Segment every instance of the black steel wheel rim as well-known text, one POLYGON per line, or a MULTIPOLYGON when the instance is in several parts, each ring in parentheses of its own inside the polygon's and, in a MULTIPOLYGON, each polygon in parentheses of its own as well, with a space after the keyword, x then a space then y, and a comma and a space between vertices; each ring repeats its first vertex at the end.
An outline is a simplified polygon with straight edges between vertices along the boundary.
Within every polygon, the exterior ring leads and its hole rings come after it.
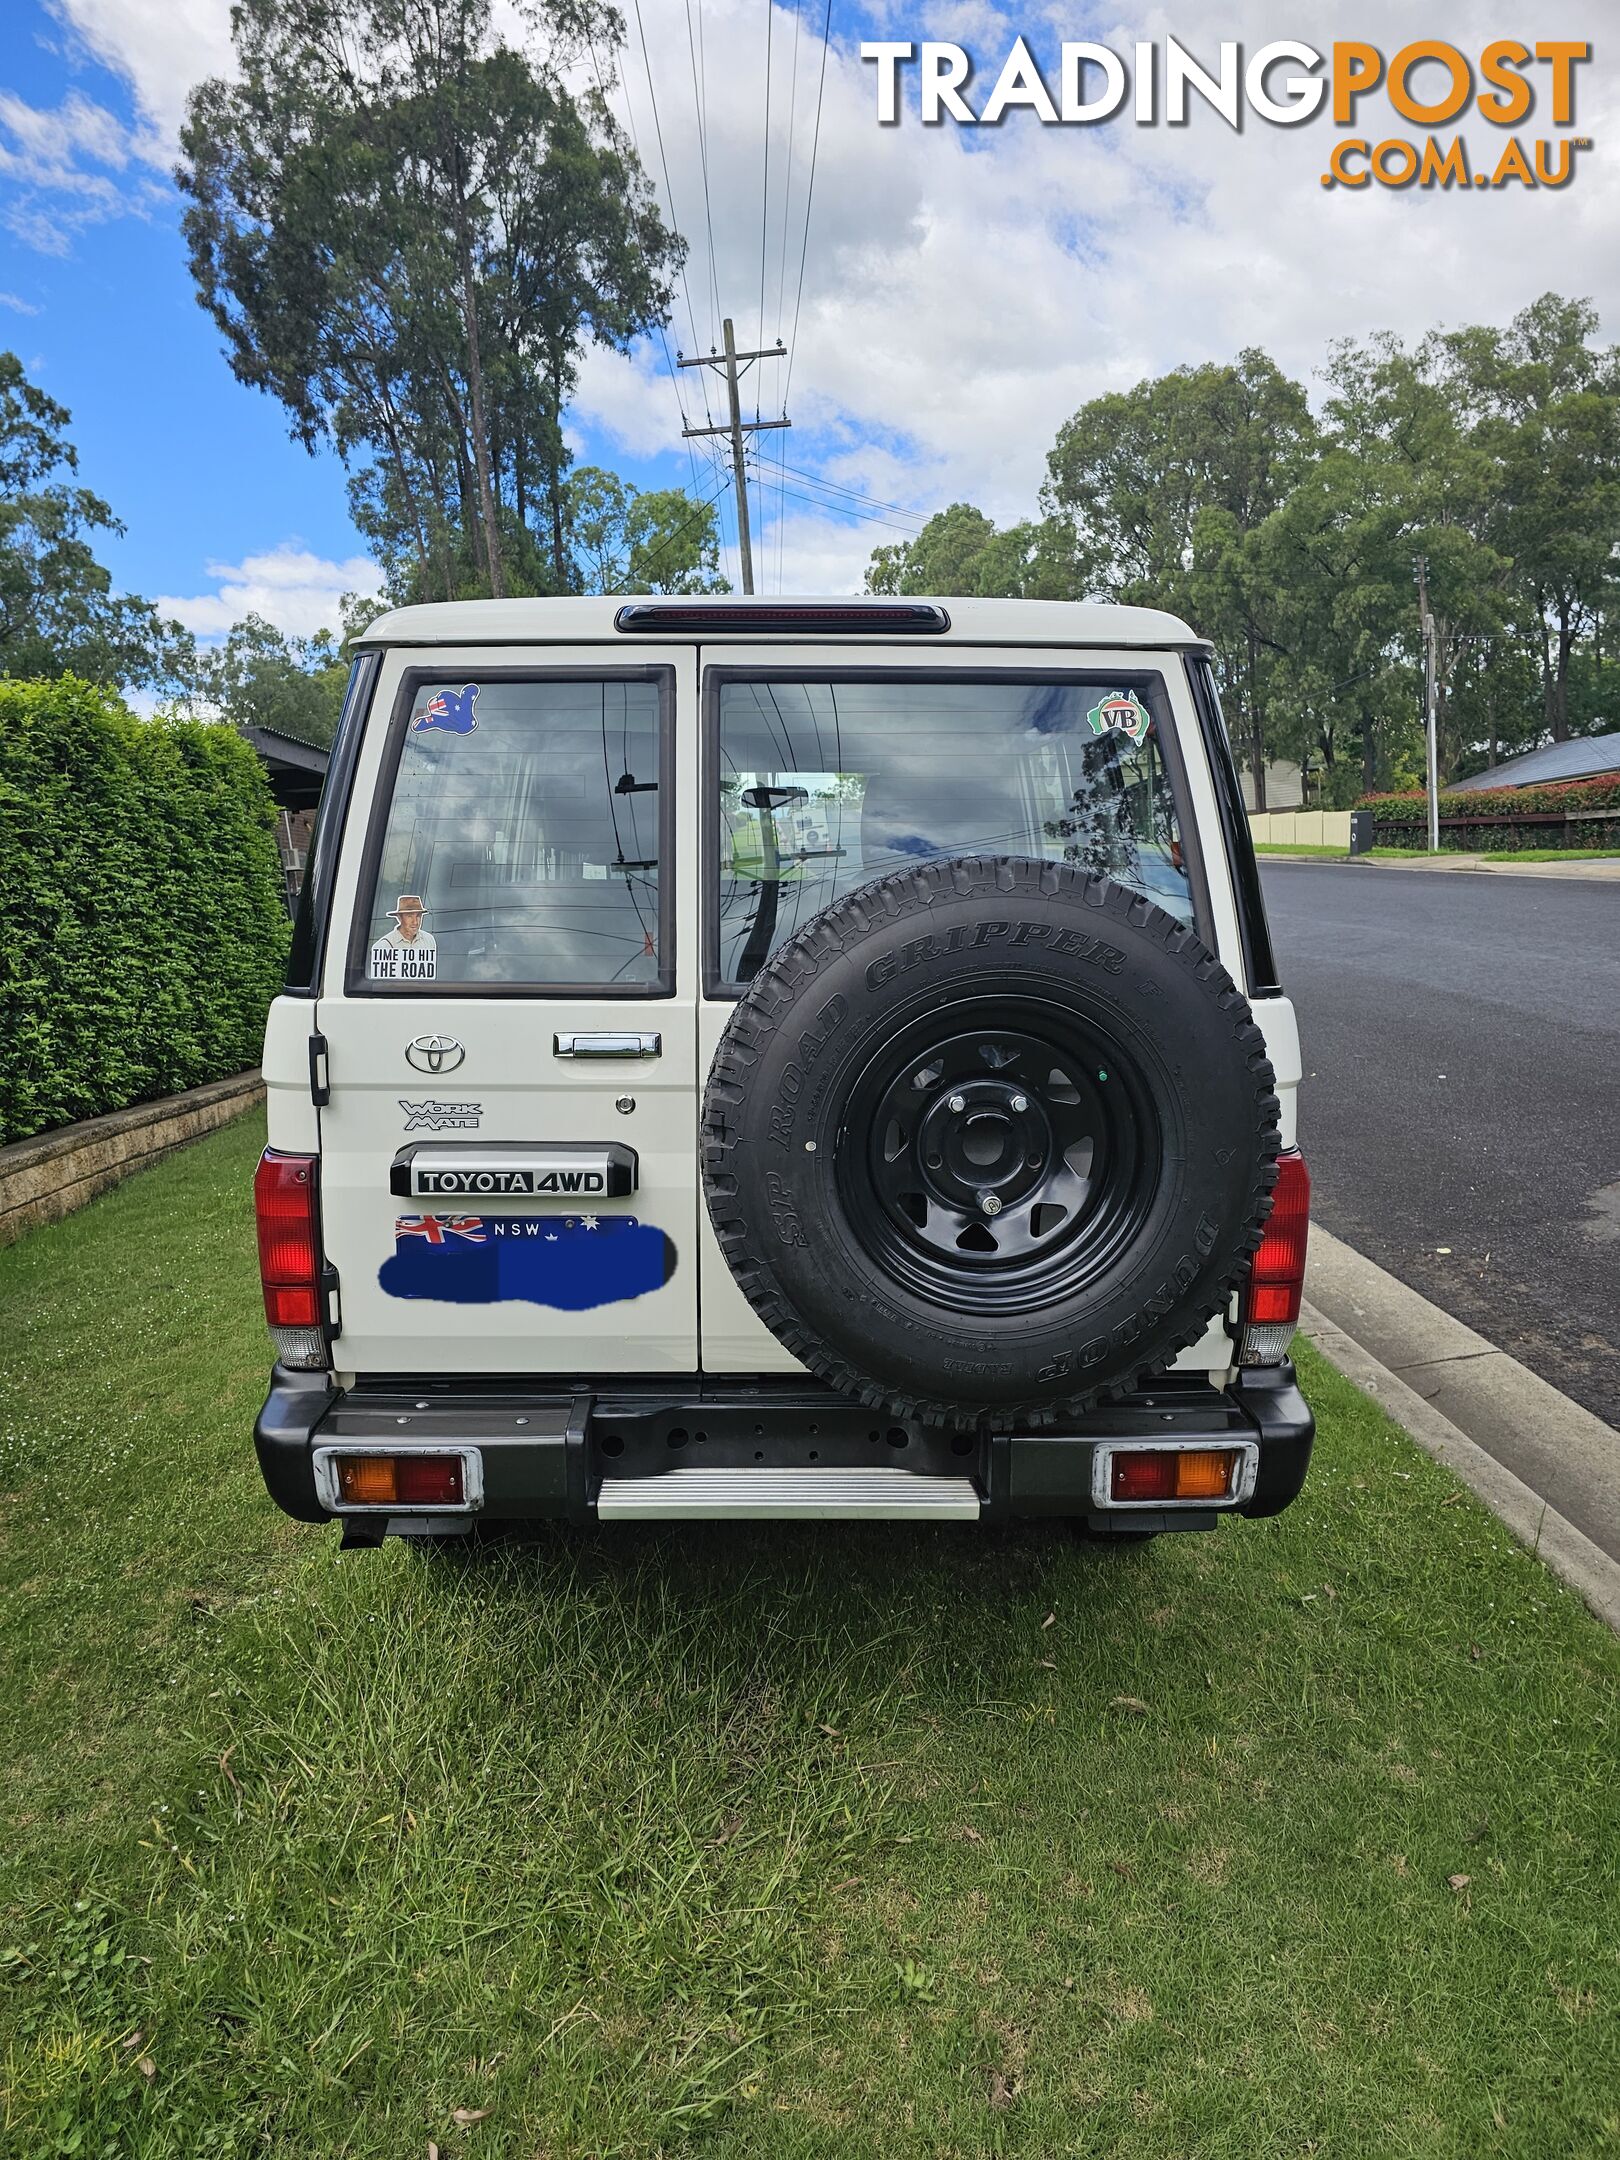
POLYGON ((952 1003, 949 1013, 917 1017, 870 1059, 851 1090, 839 1138, 837 1172, 846 1217, 867 1256, 908 1291, 958 1310, 990 1315, 1034 1310, 1085 1289, 1143 1229, 1157 1193, 1163 1153, 1159 1118, 1139 1067, 1116 1039, 1104 1040, 1079 1012, 1030 994, 952 1003))

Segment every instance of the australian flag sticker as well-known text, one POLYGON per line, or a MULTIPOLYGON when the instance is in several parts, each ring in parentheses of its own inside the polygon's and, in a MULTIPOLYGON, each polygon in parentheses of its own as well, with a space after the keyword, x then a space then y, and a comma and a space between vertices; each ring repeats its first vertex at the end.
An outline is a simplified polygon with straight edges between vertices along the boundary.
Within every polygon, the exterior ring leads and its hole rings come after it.
POLYGON ((459 690, 445 689, 437 691, 411 721, 411 733, 437 729, 460 735, 470 734, 477 726, 475 706, 480 687, 470 683, 459 690))
POLYGON ((637 1298, 669 1281, 675 1266, 674 1245, 663 1231, 627 1215, 529 1217, 450 1215, 402 1216, 395 1221, 395 1251, 379 1270, 379 1285, 389 1296, 470 1304, 518 1301, 574 1312, 637 1298))

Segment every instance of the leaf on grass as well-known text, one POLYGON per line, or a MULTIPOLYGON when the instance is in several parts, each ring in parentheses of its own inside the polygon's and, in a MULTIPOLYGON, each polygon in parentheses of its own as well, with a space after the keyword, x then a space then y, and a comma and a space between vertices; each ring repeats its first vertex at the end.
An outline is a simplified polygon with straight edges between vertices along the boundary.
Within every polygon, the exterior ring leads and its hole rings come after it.
POLYGON ((1478 1663, 1482 1661, 1484 1656, 1483 1648, 1479 1643, 1474 1643, 1469 1646, 1468 1654, 1471 1662, 1478 1663))
POLYGON ((830 1737, 842 1737, 841 1730, 829 1724, 823 1723, 818 1726, 818 1730, 823 1734, 830 1737))
POLYGON ((436 2141, 429 2140, 427 2147, 426 2160, 441 2160, 440 2149, 436 2141))
POLYGON ((1460 1894, 1470 1885, 1472 1878, 1466 1873, 1454 1873, 1447 1876, 1448 1887, 1455 1893, 1460 1894))
POLYGON ((462 2107, 453 2110, 451 2119, 459 2127, 469 2127, 487 2118, 493 2110, 488 2108, 474 2109, 462 2107))
POLYGON ((1043 1620, 1041 1626, 1043 1630, 1052 1627, 1055 1623, 1056 1616, 1054 1611, 1049 1611, 1043 1620))
POLYGON ((1057 1668, 1055 1659, 1043 1658, 1036 1661, 1037 1666, 1042 1669, 1055 1671, 1057 1668))
POLYGON ((136 2067, 140 2074, 149 2081, 156 2077, 156 2064, 150 2055, 143 2054, 137 2059, 136 2067))
POLYGON ((1021 2092, 1021 2082, 1016 2076, 998 2070, 993 2073, 990 2084, 989 2103, 992 2109, 1002 2110, 1011 2106, 1021 2092))
POLYGON ((1141 1699, 1126 1695, 1118 1695, 1111 1699, 1111 1707, 1138 1715, 1149 1715, 1149 1705, 1141 1699))
POLYGON ((143 2044, 144 2034, 139 2028, 129 2033, 120 2044, 125 2051, 131 2051, 143 2044))

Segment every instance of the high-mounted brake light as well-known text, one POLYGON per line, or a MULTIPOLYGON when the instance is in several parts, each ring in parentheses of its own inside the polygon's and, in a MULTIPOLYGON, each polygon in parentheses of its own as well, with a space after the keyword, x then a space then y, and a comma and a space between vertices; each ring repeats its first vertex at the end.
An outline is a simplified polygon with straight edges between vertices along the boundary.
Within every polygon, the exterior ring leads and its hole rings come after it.
POLYGON ((807 634, 922 635, 944 634, 951 627, 948 611, 936 602, 850 601, 784 602, 772 599, 715 601, 644 601, 627 604, 616 611, 615 626, 620 632, 741 632, 764 635, 795 630, 807 634))
POLYGON ((330 1362, 322 1302, 317 1157, 266 1149, 255 1173, 254 1195, 260 1265, 265 1312, 280 1362, 296 1369, 317 1369, 330 1362))
POLYGON ((1298 1324, 1306 1265, 1311 1183, 1303 1155, 1291 1148, 1280 1155, 1272 1209, 1253 1263, 1244 1308, 1244 1325, 1240 1358, 1244 1366, 1277 1364, 1284 1358, 1298 1324))

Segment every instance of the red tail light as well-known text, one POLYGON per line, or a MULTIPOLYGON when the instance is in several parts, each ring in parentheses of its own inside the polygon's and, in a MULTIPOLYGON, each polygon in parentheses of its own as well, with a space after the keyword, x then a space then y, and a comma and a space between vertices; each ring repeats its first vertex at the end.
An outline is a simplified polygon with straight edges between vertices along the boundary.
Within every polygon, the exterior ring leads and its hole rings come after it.
POLYGON ((1303 1156, 1293 1148, 1280 1154, 1272 1209, 1253 1263, 1245 1313, 1244 1364, 1273 1363, 1282 1357, 1298 1321, 1306 1266, 1311 1182, 1303 1156))
POLYGON ((255 1173, 254 1193, 260 1267, 266 1317, 272 1329, 320 1329, 322 1321, 320 1277, 321 1269, 318 1199, 318 1160, 315 1156, 287 1154, 267 1148, 255 1173))

